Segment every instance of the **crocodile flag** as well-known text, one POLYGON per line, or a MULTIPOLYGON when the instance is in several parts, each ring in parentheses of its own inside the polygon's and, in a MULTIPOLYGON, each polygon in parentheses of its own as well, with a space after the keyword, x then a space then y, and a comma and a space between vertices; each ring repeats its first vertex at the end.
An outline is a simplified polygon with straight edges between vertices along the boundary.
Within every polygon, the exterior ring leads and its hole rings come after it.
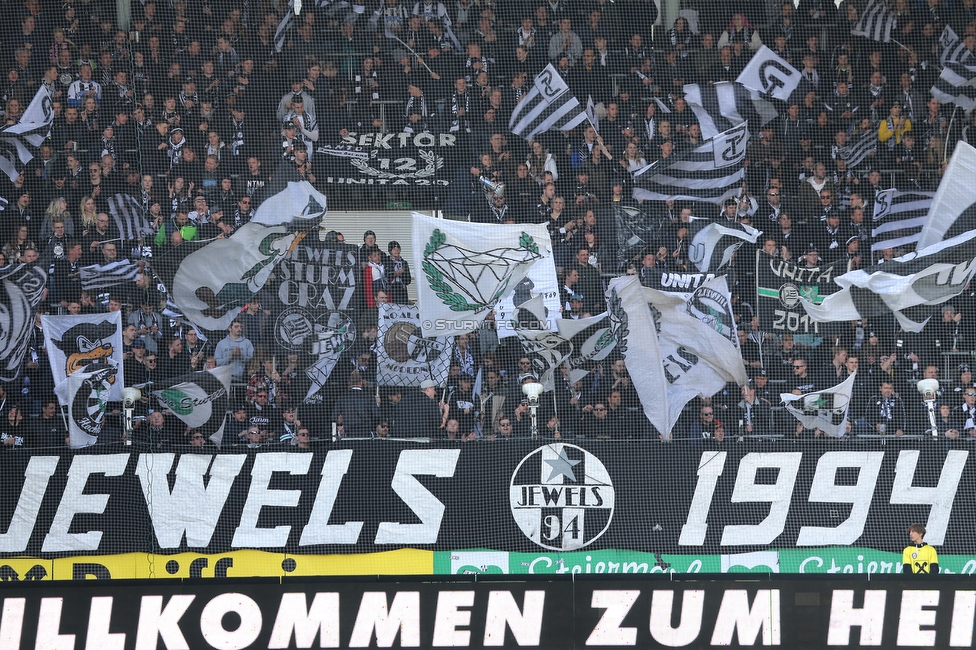
POLYGON ((818 429, 833 437, 843 437, 846 433, 847 416, 856 373, 852 373, 844 382, 827 389, 798 395, 791 393, 782 393, 781 398, 786 410, 790 413, 808 429, 818 429))
POLYGON ((379 318, 376 347, 377 365, 377 384, 383 386, 406 386, 419 387, 424 380, 432 380, 440 386, 446 383, 450 366, 452 341, 450 337, 423 338, 420 314, 417 306, 383 303, 379 307, 379 318))
POLYGON ((169 380, 167 387, 152 391, 154 395, 163 408, 168 409, 189 427, 197 430, 212 441, 217 447, 221 445, 229 399, 232 370, 230 366, 223 366, 212 369, 187 373, 169 380))
POLYGON ((608 313, 615 326, 615 337, 618 341, 615 352, 624 360, 627 371, 638 395, 646 418, 661 434, 667 432, 671 425, 668 398, 668 386, 658 338, 655 334, 655 322, 637 276, 624 276, 612 279, 606 291, 608 313))
POLYGON ((19 376, 23 359, 30 345, 37 309, 43 297, 48 275, 41 268, 31 265, 20 264, 12 265, 0 269, 0 381, 12 381, 19 376))
POLYGON ((62 404, 68 404, 66 388, 57 389, 64 384, 69 376, 81 370, 91 373, 104 370, 108 372, 97 374, 103 381, 108 400, 121 401, 121 389, 123 385, 123 352, 121 311, 103 314, 41 316, 45 347, 47 350, 56 389, 62 404))
POLYGON ((551 255, 550 239, 544 224, 516 225, 477 224, 436 219, 414 212, 413 217, 413 233, 412 246, 417 278, 417 293, 424 336, 447 336, 465 333, 480 326, 491 309, 524 278, 534 263, 551 255))

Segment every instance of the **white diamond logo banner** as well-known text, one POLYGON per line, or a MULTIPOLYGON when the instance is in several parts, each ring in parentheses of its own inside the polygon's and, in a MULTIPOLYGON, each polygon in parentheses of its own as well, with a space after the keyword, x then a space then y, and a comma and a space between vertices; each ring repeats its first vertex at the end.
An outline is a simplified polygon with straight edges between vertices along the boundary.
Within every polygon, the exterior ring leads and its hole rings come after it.
POLYGON ((492 308, 524 278, 533 264, 551 255, 550 240, 544 225, 514 225, 476 224, 441 220, 413 212, 413 246, 415 267, 419 269, 417 287, 423 336, 445 336, 459 334, 478 328, 492 308))

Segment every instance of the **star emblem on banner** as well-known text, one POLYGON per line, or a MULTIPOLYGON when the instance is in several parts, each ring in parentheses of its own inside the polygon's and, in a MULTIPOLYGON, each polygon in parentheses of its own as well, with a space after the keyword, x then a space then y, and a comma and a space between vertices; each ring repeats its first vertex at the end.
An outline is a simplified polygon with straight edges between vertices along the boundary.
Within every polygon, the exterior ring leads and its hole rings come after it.
POLYGON ((559 450, 557 457, 551 460, 547 458, 544 462, 550 466, 551 470, 546 482, 549 483, 556 477, 561 475, 569 479, 575 483, 576 479, 572 468, 581 462, 580 460, 570 460, 566 454, 565 448, 559 450))

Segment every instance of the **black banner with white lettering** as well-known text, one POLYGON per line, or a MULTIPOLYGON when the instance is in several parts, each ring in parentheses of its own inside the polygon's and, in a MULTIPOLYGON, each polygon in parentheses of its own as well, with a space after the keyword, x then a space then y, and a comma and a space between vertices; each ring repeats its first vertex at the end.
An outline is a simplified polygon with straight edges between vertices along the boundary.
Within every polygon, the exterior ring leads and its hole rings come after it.
POLYGON ((973 577, 927 577, 923 582, 899 576, 877 577, 836 576, 800 579, 772 574, 760 580, 715 575, 696 577, 664 576, 603 577, 591 576, 550 576, 543 580, 497 576, 412 580, 285 579, 282 583, 258 580, 167 582, 130 581, 70 583, 21 583, 3 587, 3 630, 4 648, 157 648, 195 648, 528 647, 563 650, 617 647, 782 647, 786 648, 871 647, 881 648, 972 647, 975 597, 973 577))
POLYGON ((416 201, 428 198, 432 188, 447 188, 451 166, 447 164, 456 144, 456 135, 449 133, 362 133, 350 132, 338 143, 319 146, 315 153, 316 164, 318 181, 334 185, 388 187, 406 190, 404 196, 416 195, 416 201))
POLYGON ((774 257, 762 250, 758 250, 756 268, 757 306, 760 330, 780 334, 820 334, 819 323, 808 316, 801 304, 801 297, 819 305, 824 297, 837 291, 841 288, 832 280, 845 270, 834 265, 825 265, 809 268, 774 257))
POLYGON ((0 557, 52 557, 148 551, 214 553, 245 549, 323 554, 386 551, 407 547, 435 550, 483 548, 510 552, 630 550, 654 553, 739 553, 769 548, 862 546, 898 553, 907 542, 905 527, 914 521, 928 527, 926 539, 943 553, 971 553, 976 530, 975 456, 969 442, 947 450, 944 441, 890 440, 882 447, 867 442, 730 444, 724 450, 677 442, 671 444, 594 441, 538 445, 527 440, 454 446, 371 440, 329 445, 314 453, 278 452, 207 454, 146 454, 122 446, 119 453, 3 454, 0 482, 0 557))

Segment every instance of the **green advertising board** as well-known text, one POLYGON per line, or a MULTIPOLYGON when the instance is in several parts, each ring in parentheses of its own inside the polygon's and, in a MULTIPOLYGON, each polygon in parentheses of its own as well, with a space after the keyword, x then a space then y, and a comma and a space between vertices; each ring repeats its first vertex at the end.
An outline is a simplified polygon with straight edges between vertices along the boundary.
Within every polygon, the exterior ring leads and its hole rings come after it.
MULTIPOLYGON (((901 572, 901 558, 899 554, 858 547, 832 547, 801 549, 775 549, 733 554, 689 554, 649 553, 616 549, 592 551, 553 553, 522 553, 475 549, 434 553, 434 571, 435 575, 480 573, 484 574, 643 573, 721 573, 892 574, 901 572)), ((949 574, 976 574, 976 555, 940 555, 940 571, 949 574)))

